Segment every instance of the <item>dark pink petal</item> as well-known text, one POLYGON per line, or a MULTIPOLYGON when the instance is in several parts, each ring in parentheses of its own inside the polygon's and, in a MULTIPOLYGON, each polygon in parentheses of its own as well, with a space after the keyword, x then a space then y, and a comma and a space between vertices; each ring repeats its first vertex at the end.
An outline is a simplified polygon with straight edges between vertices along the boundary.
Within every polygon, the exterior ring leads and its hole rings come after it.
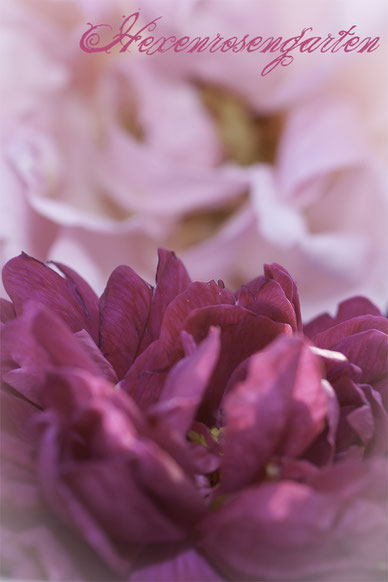
POLYGON ((50 365, 50 360, 44 349, 40 347, 33 335, 24 321, 17 320, 11 322, 3 332, 2 337, 1 364, 1 373, 2 381, 16 390, 18 394, 23 396, 36 405, 41 406, 41 394, 45 381, 45 371, 50 365))
POLYGON ((370 405, 364 392, 359 385, 346 375, 340 375, 331 382, 335 392, 340 406, 340 415, 336 439, 336 451, 342 454, 350 447, 354 445, 360 446, 362 442, 366 445, 374 431, 374 421, 370 405))
POLYGON ((362 497, 376 502, 385 501, 387 496, 386 481, 386 476, 387 464, 386 459, 380 457, 363 462, 353 461, 338 463, 324 469, 312 475, 308 482, 311 487, 316 491, 335 494, 341 502, 348 501, 362 497))
POLYGON ((142 429, 147 438, 154 442, 173 459, 190 479, 193 483, 195 480, 195 464, 194 460, 188 453, 188 446, 191 444, 177 432, 172 425, 166 423, 162 417, 153 414, 147 415, 147 424, 142 429))
POLYGON ((385 379, 380 380, 382 381, 376 383, 374 387, 376 391, 378 391, 381 396, 383 405, 386 411, 387 410, 388 412, 388 383, 385 379))
MULTIPOLYGON (((360 370, 359 377, 361 381, 373 384, 381 390, 385 383, 387 369, 386 364, 388 356, 388 322, 384 317, 369 315, 363 315, 338 324, 316 335, 313 340, 318 347, 342 352, 347 358, 352 366, 356 366, 360 370)), ((330 370, 330 380, 334 381, 335 375, 343 375, 344 369, 330 370)))
POLYGON ((361 447, 361 441, 359 436, 351 426, 347 420, 348 415, 354 411, 354 407, 346 406, 348 407, 342 407, 340 411, 340 418, 339 420, 336 438, 336 456, 335 458, 340 460, 344 458, 344 455, 346 455, 348 450, 355 446, 361 447))
POLYGON ((291 401, 295 378, 295 370, 290 369, 296 356, 294 346, 283 346, 276 343, 272 350, 259 353, 250 358, 247 379, 228 394, 223 405, 226 418, 226 430, 223 462, 222 463, 222 488, 226 491, 232 491, 251 482, 260 475, 265 464, 276 450, 284 433, 291 401))
POLYGON ((237 304, 250 310, 257 314, 264 315, 276 321, 289 324, 295 332, 302 329, 300 308, 298 295, 296 287, 291 277, 284 268, 276 264, 265 265, 264 269, 265 275, 257 278, 244 285, 242 285, 236 294, 236 300, 237 304))
POLYGON ((326 349, 333 349, 336 344, 352 335, 365 331, 372 330, 377 330, 387 334, 388 332, 388 322, 383 316, 363 315, 342 322, 314 336, 313 341, 316 346, 326 349))
POLYGON ((3 331, 1 358, 2 364, 2 377, 5 382, 26 398, 35 404, 41 405, 43 392, 46 387, 47 372, 54 366, 67 366, 84 369, 98 375, 99 371, 98 367, 83 349, 69 329, 59 318, 42 306, 33 302, 28 302, 25 307, 23 315, 9 322, 3 331))
POLYGON ((195 311, 186 319, 185 330, 193 336, 197 342, 202 341, 206 336, 211 325, 219 326, 221 330, 221 354, 217 365, 210 381, 209 387, 204 396, 199 415, 199 419, 210 425, 216 422, 218 408, 229 379, 234 369, 243 361, 254 353, 264 348, 279 335, 293 333, 289 325, 275 322, 264 316, 257 315, 236 305, 209 306, 195 311))
POLYGON ((317 548, 322 547, 325 533, 331 530, 334 523, 338 506, 335 499, 328 499, 323 496, 314 494, 306 485, 285 481, 277 484, 267 484, 251 489, 246 489, 233 500, 214 512, 201 525, 202 538, 200 545, 208 558, 228 578, 234 580, 300 580, 308 576, 313 579, 329 566, 322 563, 317 548))
POLYGON ((55 411, 58 422, 66 423, 73 412, 79 411, 77 425, 85 423, 85 429, 94 431, 103 419, 105 431, 101 431, 99 440, 92 443, 92 453, 97 455, 98 451, 108 454, 115 452, 121 441, 120 431, 124 422, 127 432, 132 426, 135 431, 144 430, 146 423, 133 401, 124 393, 118 390, 111 384, 102 378, 80 369, 63 368, 50 370, 49 378, 52 388, 44 392, 44 407, 55 411), (97 404, 103 402, 110 406, 106 415, 100 414, 104 411, 97 406, 94 410, 92 405, 93 401, 97 404))
POLYGON ((217 573, 200 553, 193 549, 188 549, 178 553, 172 557, 168 556, 164 560, 156 561, 150 565, 141 568, 135 571, 130 578, 130 582, 201 582, 221 582, 225 579, 217 573))
POLYGON ((80 529, 88 542, 98 525, 102 528, 98 535, 106 562, 113 567, 112 556, 107 545, 107 540, 113 540, 120 544, 137 544, 179 540, 184 538, 190 525, 200 517, 205 507, 191 480, 184 471, 158 444, 147 437, 148 432, 133 404, 127 396, 116 391, 106 382, 85 373, 63 372, 51 376, 51 388, 46 404, 46 411, 42 419, 44 438, 40 446, 41 456, 40 474, 47 501, 63 520, 69 520, 80 529))
POLYGON ((17 257, 10 260, 3 268, 3 278, 4 286, 13 303, 17 315, 21 314, 27 301, 33 300, 44 305, 58 316, 75 332, 85 329, 94 337, 96 336, 96 328, 98 324, 93 300, 94 294, 88 285, 70 269, 65 268, 68 273, 64 278, 44 264, 23 253, 17 257))
POLYGON ((253 311, 255 305, 257 300, 257 294, 250 289, 247 284, 243 284, 238 290, 235 295, 236 297, 236 304, 249 310, 253 311))
POLYGON ((261 485, 244 491, 209 515, 200 525, 201 541, 200 545, 208 558, 227 577, 233 580, 319 580, 335 573, 343 580, 349 572, 362 571, 365 580, 372 580, 378 565, 386 556, 385 539, 386 525, 382 502, 372 484, 382 478, 381 465, 370 465, 361 472, 347 462, 336 477, 336 467, 325 476, 323 471, 312 472, 309 486, 288 481, 261 485), (351 474, 353 483, 351 488, 345 470, 351 474))
POLYGON ((366 403, 365 397, 362 390, 360 388, 352 379, 345 375, 346 376, 341 376, 335 379, 332 385, 334 387, 336 395, 341 407, 349 405, 357 407, 362 405, 366 403))
POLYGON ((370 406, 366 404, 362 406, 353 410, 347 414, 346 419, 347 423, 351 426, 353 430, 358 436, 363 446, 367 445, 372 438, 374 433, 374 420, 372 412, 370 406))
POLYGON ((281 285, 278 281, 273 280, 269 280, 260 290, 258 294, 258 307, 255 312, 265 315, 276 321, 287 323, 292 327, 294 331, 298 331, 299 322, 297 313, 296 313, 294 304, 287 298, 281 285))
POLYGON ((380 316, 382 315, 379 309, 367 298, 360 296, 355 296, 340 303, 335 318, 326 313, 315 318, 304 326, 304 333, 311 338, 320 333, 337 324, 353 318, 364 315, 371 315, 380 316))
POLYGON ((256 297, 257 293, 267 281, 267 279, 264 275, 260 275, 247 283, 241 286, 241 288, 237 291, 236 296, 237 297, 241 296, 241 291, 247 300, 246 290, 251 293, 251 297, 256 297))
MULTIPOLYGON (((207 283, 197 282, 191 283, 185 291, 176 297, 176 299, 169 304, 164 317, 160 335, 160 339, 170 348, 172 348, 180 332, 184 327, 187 317, 197 310, 204 307, 219 305, 234 305, 235 301, 232 293, 226 289, 220 288, 213 280, 207 283)), ((207 327, 205 336, 209 327, 207 327)))
POLYGON ((245 286, 240 287, 237 297, 237 304, 248 309, 256 314, 264 315, 275 321, 289 324, 295 332, 297 329, 297 324, 295 310, 293 305, 285 295, 284 291, 279 282, 272 280, 268 280, 262 286, 258 292, 254 293, 245 286))
POLYGON ((185 331, 183 330, 180 334, 180 338, 183 348, 186 357, 187 356, 192 355, 197 349, 197 345, 193 337, 185 331))
POLYGON ((262 473, 265 464, 273 454, 283 454, 287 456, 298 456, 308 447, 323 428, 323 422, 327 412, 327 397, 321 385, 321 372, 318 360, 313 354, 309 345, 299 338, 280 338, 267 349, 251 357, 247 379, 229 393, 225 400, 226 430, 222 468, 223 473, 222 486, 224 490, 230 491, 250 483, 262 473))
POLYGON ((36 477, 36 445, 39 439, 37 420, 39 413, 38 409, 11 391, 3 390, 1 394, 1 426, 2 432, 0 440, 1 448, 1 554, 2 574, 10 578, 52 580, 70 579, 85 580, 112 579, 112 573, 107 570, 96 555, 92 556, 81 540, 74 535, 74 531, 69 531, 49 515, 43 501, 36 477))
POLYGON ((211 327, 207 338, 198 346, 195 352, 178 362, 171 370, 167 377, 157 405, 149 413, 161 417, 183 435, 189 430, 201 400, 219 356, 220 348, 220 332, 218 328, 211 327))
MULTIPOLYGON (((204 306, 234 303, 234 296, 228 291, 219 287, 215 282, 206 283, 196 282, 190 284, 188 288, 171 302, 166 311, 163 321, 159 339, 150 344, 146 350, 140 354, 123 379, 120 383, 120 387, 131 395, 136 402, 142 409, 146 409, 158 400, 166 377, 171 367, 184 355, 182 342, 180 335, 185 326, 185 322, 188 317, 204 306)), ((196 335, 195 340, 198 344, 205 338, 211 325, 218 325, 218 321, 208 320, 201 330, 200 336, 196 335)), ((183 343, 187 343, 187 338, 183 339, 183 343)))
POLYGON ((328 380, 332 383, 336 383, 338 378, 347 378, 354 382, 359 382, 361 378, 362 374, 362 370, 357 366, 349 362, 343 365, 330 365, 326 360, 326 372, 328 380))
POLYGON ((339 323, 358 316, 370 314, 371 315, 382 316, 381 311, 370 300, 365 297, 361 296, 355 296, 351 298, 341 302, 338 307, 336 318, 336 322, 339 323))
MULTIPOLYGON (((214 454, 206 447, 201 444, 197 444, 192 442, 188 444, 190 457, 193 463, 194 468, 197 475, 206 475, 211 473, 219 469, 221 461, 220 457, 214 454)), ((206 478, 205 484, 210 487, 208 480, 206 478)))
POLYGON ((368 385, 364 385, 360 387, 365 394, 371 409, 373 416, 373 436, 367 447, 367 455, 370 456, 377 454, 386 454, 388 446, 388 416, 386 411, 385 411, 381 396, 378 392, 368 385))
POLYGON ((319 348, 315 346, 312 346, 313 353, 320 357, 324 365, 326 378, 334 385, 338 379, 346 378, 355 382, 360 381, 362 374, 361 368, 349 362, 345 355, 341 352, 319 348))
POLYGON ((52 365, 57 367, 66 366, 83 369, 89 371, 90 373, 98 375, 98 368, 90 358, 86 352, 80 349, 80 345, 76 338, 71 334, 66 326, 50 312, 34 305, 27 304, 26 311, 26 317, 30 324, 31 332, 39 345, 50 358, 52 365))
POLYGON ((324 380, 323 379, 322 384, 325 388, 328 401, 327 426, 327 432, 326 439, 328 444, 329 450, 327 462, 331 462, 333 460, 335 452, 335 447, 337 430, 340 416, 340 408, 336 393, 330 383, 324 380))
MULTIPOLYGON (((171 367, 179 357, 183 357, 183 348, 178 352, 169 352, 161 340, 156 340, 141 354, 137 357, 134 363, 130 368, 124 378, 119 383, 120 389, 129 394, 142 410, 146 410, 157 402, 159 398, 164 385, 165 380, 171 367)), ((179 349, 179 343, 175 348, 179 349)))
POLYGON ((116 385, 117 382, 117 375, 109 361, 105 359, 101 352, 98 348, 89 334, 84 330, 80 331, 73 335, 79 342, 82 347, 83 351, 87 353, 96 366, 99 371, 99 375, 116 385))
POLYGON ((292 305, 294 309, 296 321, 296 331, 302 331, 302 323, 300 305, 298 293, 295 283, 289 273, 284 268, 274 262, 273 264, 264 266, 264 273, 266 277, 279 283, 282 288, 287 299, 292 305))
POLYGON ((3 298, 0 298, 0 320, 3 324, 15 318, 16 316, 14 308, 12 303, 7 300, 3 298))
POLYGON ((81 277, 74 270, 61 263, 51 262, 64 274, 68 288, 75 301, 81 305, 90 323, 88 330, 95 343, 98 344, 99 336, 99 311, 98 298, 96 294, 85 280, 81 277))
MULTIPOLYGON (((64 523, 65 527, 70 527, 78 531, 84 540, 109 567, 118 574, 127 577, 136 554, 136 548, 126 547, 126 557, 121 556, 114 544, 83 500, 77 497, 63 479, 60 464, 60 449, 58 445, 59 427, 50 423, 46 428, 39 444, 38 474, 41 490, 46 502, 55 516, 64 523)), ((109 500, 112 492, 105 498, 109 500)))
POLYGON ((363 371, 360 380, 365 383, 374 384, 387 377, 388 371, 387 365, 388 361, 388 335, 378 330, 371 329, 357 333, 341 340, 334 347, 334 349, 341 352, 346 356, 348 360, 356 365, 363 371))
POLYGON ((149 334, 149 343, 159 337, 162 322, 168 305, 181 293, 185 291, 191 282, 191 280, 182 262, 176 257, 175 253, 162 249, 158 249, 159 260, 156 275, 156 283, 151 305, 148 330, 149 334))
POLYGON ((135 359, 145 330, 150 310, 152 295, 152 288, 130 268, 125 266, 120 266, 115 269, 111 275, 100 301, 100 349, 107 360, 111 363, 119 378, 123 377, 135 359))
POLYGON ((318 316, 308 323, 304 325, 303 331, 304 335, 311 339, 321 332, 325 331, 334 325, 334 319, 331 315, 327 313, 323 313, 318 316))
MULTIPOLYGON (((328 413, 328 405, 330 398, 328 394, 328 387, 325 382, 321 380, 322 370, 319 362, 314 354, 312 354, 310 347, 305 345, 301 352, 299 362, 299 373, 295 382, 292 407, 286 439, 282 449, 285 455, 294 456, 298 456, 314 439, 323 429, 328 413)), ((333 421, 335 424, 335 413, 333 410, 333 421)))
MULTIPOLYGON (((250 360, 253 356, 249 356, 249 357, 242 361, 233 371, 227 383, 224 393, 224 397, 240 382, 245 381, 248 371, 250 360)), ((222 416, 223 411, 220 408, 220 415, 222 416)))
POLYGON ((40 443, 39 458, 39 480, 44 499, 56 516, 63 521, 65 525, 76 529, 86 542, 114 572, 127 576, 131 567, 130 552, 125 560, 120 556, 113 544, 96 518, 83 501, 73 494, 72 490, 61 477, 61 472, 58 463, 59 449, 57 439, 57 428, 51 427, 45 431, 40 443))
POLYGON ((305 460, 289 458, 280 458, 278 468, 279 473, 278 477, 284 480, 296 481, 298 482, 305 483, 309 481, 313 476, 319 472, 319 468, 315 465, 305 460))
MULTIPOLYGON (((105 534, 116 543, 123 544, 141 544, 157 542, 169 542, 184 539, 185 531, 153 503, 142 490, 142 486, 137 480, 137 466, 140 461, 128 459, 126 463, 121 458, 110 460, 106 459, 102 462, 90 461, 85 464, 80 463, 67 470, 62 470, 62 479, 73 496, 82 503, 83 507, 88 510, 102 527, 105 534)), ((144 450, 144 461, 148 451, 144 450)))
POLYGON ((304 454, 304 458, 309 460, 318 466, 323 466, 332 462, 335 456, 336 450, 338 428, 341 414, 340 408, 336 393, 330 383, 326 380, 322 380, 322 386, 325 390, 327 399, 327 417, 325 430, 321 433, 304 454))
POLYGON ((337 461, 346 462, 361 462, 364 458, 364 452, 365 454, 364 448, 359 445, 351 445, 344 451, 337 453, 336 458, 337 461))

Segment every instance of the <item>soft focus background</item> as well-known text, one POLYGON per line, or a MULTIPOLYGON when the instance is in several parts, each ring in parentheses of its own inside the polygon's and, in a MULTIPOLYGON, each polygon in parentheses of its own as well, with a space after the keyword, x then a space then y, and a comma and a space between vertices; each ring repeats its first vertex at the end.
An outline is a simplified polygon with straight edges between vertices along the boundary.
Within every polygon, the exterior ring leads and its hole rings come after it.
POLYGON ((287 0, 127 0, 0 0, 1 118, 1 249, 3 262, 23 250, 42 260, 59 260, 79 271, 100 293, 113 267, 127 263, 152 283, 156 264, 156 248, 162 246, 175 250, 185 262, 193 279, 222 278, 232 289, 261 272, 263 262, 280 262, 298 282, 305 319, 335 305, 341 298, 358 293, 369 295, 381 308, 386 309, 388 201, 387 138, 388 3, 384 0, 313 1, 287 0), (157 34, 244 36, 296 36, 306 26, 313 26, 312 35, 325 36, 356 24, 359 36, 381 36, 381 48, 373 53, 295 54, 295 62, 262 78, 258 73, 273 57, 261 53, 167 54, 151 57, 135 53, 85 54, 78 45, 87 22, 119 25, 123 17, 140 8, 144 24, 160 15, 157 34))

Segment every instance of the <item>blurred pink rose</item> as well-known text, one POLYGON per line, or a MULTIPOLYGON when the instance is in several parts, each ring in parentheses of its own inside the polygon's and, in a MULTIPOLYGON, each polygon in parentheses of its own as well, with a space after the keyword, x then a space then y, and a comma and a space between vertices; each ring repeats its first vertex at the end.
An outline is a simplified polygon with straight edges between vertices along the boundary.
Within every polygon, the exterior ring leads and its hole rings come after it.
MULTIPOLYGON (((6 114, 1 135, 3 188, 2 241, 4 260, 24 249, 44 259, 68 260, 85 274, 99 292, 114 264, 130 263, 144 276, 150 278, 155 266, 155 247, 162 245, 179 250, 194 278, 223 277, 231 287, 254 275, 261 262, 278 261, 291 270, 297 279, 307 315, 331 306, 350 292, 366 292, 381 305, 384 297, 384 244, 387 213, 387 177, 382 168, 387 136, 381 72, 383 68, 381 51, 365 55, 296 55, 292 66, 279 68, 264 78, 257 75, 261 63, 268 63, 268 54, 214 54, 143 57, 134 53, 84 54, 78 44, 87 22, 116 24, 133 9, 124 3, 103 1, 33 2, 11 0, 2 2, 1 57, 6 63, 2 92, 6 114)), ((284 10, 284 3, 245 2, 243 12, 240 3, 142 0, 139 4, 144 22, 161 15, 160 35, 166 27, 173 34, 244 33, 293 35, 312 25, 316 34, 336 33, 354 21, 362 34, 381 35, 387 30, 386 8, 381 4, 367 10, 362 2, 344 2, 340 7, 297 2, 299 10, 284 10)))

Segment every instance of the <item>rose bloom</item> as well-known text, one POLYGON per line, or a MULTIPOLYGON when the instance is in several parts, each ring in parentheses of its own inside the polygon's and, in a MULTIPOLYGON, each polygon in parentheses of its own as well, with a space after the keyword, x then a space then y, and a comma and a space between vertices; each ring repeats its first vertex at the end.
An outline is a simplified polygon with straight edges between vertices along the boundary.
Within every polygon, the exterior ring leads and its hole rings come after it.
POLYGON ((263 274, 232 292, 220 281, 192 282, 183 264, 172 252, 160 250, 155 286, 149 285, 127 265, 115 268, 100 299, 78 273, 61 263, 44 264, 24 254, 9 261, 3 269, 3 282, 11 301, 2 300, 2 497, 2 575, 8 578, 47 580, 213 581, 230 580, 382 581, 386 579, 387 423, 387 321, 368 299, 356 296, 341 303, 335 316, 324 313, 303 326, 296 284, 286 270, 277 264, 265 265, 263 274))
POLYGON ((255 275, 259 264, 273 259, 287 267, 297 279, 307 315, 335 304, 351 292, 365 292, 383 308, 386 294, 385 259, 387 207, 387 181, 383 161, 386 150, 386 90, 381 73, 384 57, 382 49, 366 54, 296 54, 290 67, 279 67, 264 78, 258 74, 273 54, 167 53, 158 57, 141 56, 134 50, 124 54, 85 54, 78 44, 89 22, 111 24, 115 33, 123 18, 139 8, 143 25, 159 15, 157 34, 202 35, 282 34, 285 38, 298 34, 306 25, 314 27, 312 34, 335 34, 351 21, 358 23, 360 35, 382 35, 386 29, 386 6, 346 1, 327 10, 327 3, 298 3, 298 10, 283 3, 244 2, 244 12, 240 2, 145 1, 129 7, 126 2, 50 1, 5 0, 1 3, 2 23, 0 39, 4 73, 2 79, 3 118, 1 171, 3 192, 1 233, 4 261, 23 250, 42 259, 71 260, 99 293, 116 262, 130 263, 143 276, 150 279, 155 268, 155 248, 161 245, 178 250, 195 278, 221 277, 233 288, 255 275))

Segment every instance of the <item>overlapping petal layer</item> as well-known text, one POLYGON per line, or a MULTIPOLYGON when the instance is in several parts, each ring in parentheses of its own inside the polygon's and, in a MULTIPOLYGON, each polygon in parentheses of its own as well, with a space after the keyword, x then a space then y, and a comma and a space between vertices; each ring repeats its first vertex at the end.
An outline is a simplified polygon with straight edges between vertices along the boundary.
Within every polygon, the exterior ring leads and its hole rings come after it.
POLYGON ((354 298, 342 303, 335 318, 324 314, 303 327, 297 289, 290 275, 277 264, 265 266, 264 274, 231 293, 222 282, 191 282, 183 264, 171 252, 160 250, 155 287, 147 283, 130 268, 121 265, 112 274, 99 301, 82 277, 64 265, 47 266, 23 254, 4 267, 3 278, 11 300, 2 302, 2 452, 3 574, 10 578, 58 580, 151 580, 158 581, 255 580, 384 580, 385 573, 387 416, 385 404, 388 322, 368 299, 354 298))

